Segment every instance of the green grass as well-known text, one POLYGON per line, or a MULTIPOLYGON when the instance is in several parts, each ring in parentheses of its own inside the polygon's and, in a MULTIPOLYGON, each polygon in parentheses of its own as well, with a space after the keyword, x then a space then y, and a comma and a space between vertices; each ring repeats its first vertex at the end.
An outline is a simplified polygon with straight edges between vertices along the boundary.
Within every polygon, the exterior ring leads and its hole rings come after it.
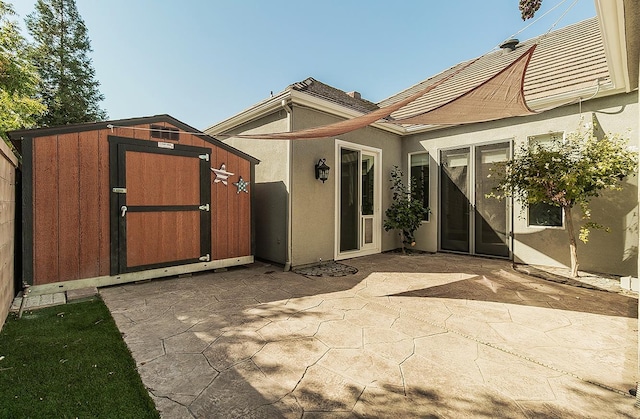
POLYGON ((104 418, 159 418, 156 409, 136 370, 135 364, 105 304, 98 297, 92 300, 40 309, 24 313, 21 319, 10 314, 0 334, 0 418, 42 417, 73 418, 97 417, 104 418))

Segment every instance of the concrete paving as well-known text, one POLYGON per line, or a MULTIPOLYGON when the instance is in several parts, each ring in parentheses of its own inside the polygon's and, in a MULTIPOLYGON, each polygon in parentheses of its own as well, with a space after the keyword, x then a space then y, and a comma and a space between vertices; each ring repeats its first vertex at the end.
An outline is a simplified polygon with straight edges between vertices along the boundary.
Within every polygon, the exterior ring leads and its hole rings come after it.
POLYGON ((306 277, 263 263, 218 272, 100 289, 135 359, 142 379, 164 418, 230 418, 471 417, 584 417, 603 418, 640 417, 628 390, 637 387, 637 297, 555 283, 514 271, 509 262, 452 255, 413 255, 383 254, 342 261, 358 270, 357 274, 339 277, 306 277))

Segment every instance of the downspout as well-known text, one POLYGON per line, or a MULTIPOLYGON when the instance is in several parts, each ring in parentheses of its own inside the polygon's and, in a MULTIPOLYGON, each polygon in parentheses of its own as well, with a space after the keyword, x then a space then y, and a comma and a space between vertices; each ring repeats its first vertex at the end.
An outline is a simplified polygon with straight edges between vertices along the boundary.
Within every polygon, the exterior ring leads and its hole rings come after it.
MULTIPOLYGON (((287 140, 288 158, 288 162, 287 166, 288 172, 288 190, 289 188, 287 207, 287 220, 286 261, 283 269, 285 272, 291 270, 292 248, 292 195, 293 178, 292 171, 293 161, 292 140, 287 140)), ((281 104, 282 108, 287 112, 287 129, 289 132, 293 131, 293 121, 292 108, 287 103, 287 99, 282 99, 281 104)))

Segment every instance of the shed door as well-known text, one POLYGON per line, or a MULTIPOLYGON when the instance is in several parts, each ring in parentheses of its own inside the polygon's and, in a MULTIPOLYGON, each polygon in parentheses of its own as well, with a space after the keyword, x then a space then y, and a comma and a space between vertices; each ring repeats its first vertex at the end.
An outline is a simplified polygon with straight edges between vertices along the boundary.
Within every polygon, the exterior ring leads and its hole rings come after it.
POLYGON ((210 227, 210 170, 208 149, 164 143, 111 138, 112 163, 115 163, 115 177, 112 173, 112 215, 112 274, 116 274, 210 260, 211 250, 210 227))

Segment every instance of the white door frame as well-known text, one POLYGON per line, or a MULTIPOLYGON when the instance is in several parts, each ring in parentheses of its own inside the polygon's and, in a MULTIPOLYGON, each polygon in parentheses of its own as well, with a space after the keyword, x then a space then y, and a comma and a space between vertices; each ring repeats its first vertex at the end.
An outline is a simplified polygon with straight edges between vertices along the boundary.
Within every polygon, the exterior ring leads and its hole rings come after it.
MULTIPOLYGON (((335 203, 334 260, 340 260, 355 257, 379 253, 381 252, 382 220, 382 152, 383 150, 358 144, 335 139, 335 153, 336 175, 334 176, 335 188, 335 203), (359 160, 362 161, 362 152, 374 156, 374 205, 373 226, 373 242, 369 244, 364 243, 363 231, 364 217, 362 215, 362 206, 359 202, 360 212, 360 220, 358 224, 359 249, 343 252, 340 251, 340 234, 341 184, 341 150, 342 148, 359 152, 359 160)), ((360 202, 362 198, 362 194, 360 190, 359 196, 360 202)), ((371 218, 371 216, 366 216, 366 218, 371 218)))

